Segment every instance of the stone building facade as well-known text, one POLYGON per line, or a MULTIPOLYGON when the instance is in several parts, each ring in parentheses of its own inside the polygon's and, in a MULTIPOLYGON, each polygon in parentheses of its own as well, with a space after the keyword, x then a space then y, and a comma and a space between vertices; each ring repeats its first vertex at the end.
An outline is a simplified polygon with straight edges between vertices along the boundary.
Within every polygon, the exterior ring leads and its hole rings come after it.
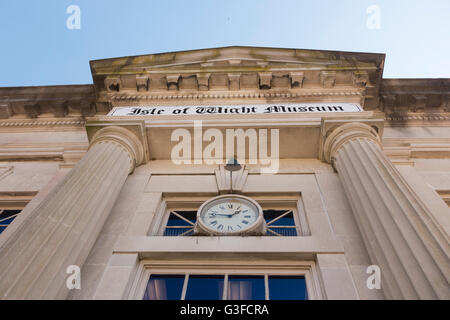
MULTIPOLYGON (((220 274, 226 281, 236 274, 264 276, 266 286, 265 297, 269 298, 267 282, 273 276, 301 276, 305 280, 308 299, 449 299, 450 161, 450 79, 383 79, 384 54, 243 47, 226 47, 91 61, 93 84, 37 87, 0 87, 0 298, 5 299, 142 299, 147 294, 149 279, 153 274, 220 274), (187 220, 209 199, 231 193, 244 196, 256 201, 267 216, 281 214, 292 220, 291 228, 278 226, 266 219, 268 233, 263 235, 197 235, 187 220), (277 170, 264 171, 268 159, 250 159, 251 143, 244 148, 244 156, 238 156, 240 167, 232 173, 225 167, 230 158, 225 154, 220 161, 196 157, 195 150, 202 155, 211 138, 200 135, 209 129, 226 137, 227 129, 234 129, 250 141, 250 129, 268 139, 267 149, 277 153, 277 170), (191 133, 189 161, 173 161, 176 129, 191 133), (79 289, 69 286, 68 279, 77 266, 81 269, 79 289), (367 283, 376 283, 377 266, 381 277, 381 288, 372 287, 367 283), (196 136, 199 123, 203 132, 196 136)), ((186 284, 181 297, 186 298, 186 284)))

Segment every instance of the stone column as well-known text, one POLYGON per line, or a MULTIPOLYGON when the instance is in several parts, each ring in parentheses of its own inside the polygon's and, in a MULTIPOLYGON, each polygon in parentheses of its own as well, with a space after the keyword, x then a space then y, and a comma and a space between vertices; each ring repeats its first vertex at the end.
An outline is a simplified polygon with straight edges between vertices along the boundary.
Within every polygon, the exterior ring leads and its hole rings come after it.
POLYGON ((350 203, 372 262, 381 268, 382 287, 388 299, 450 299, 449 277, 450 273, 448 236, 433 219, 432 215, 419 198, 402 177, 395 167, 383 152, 381 143, 376 130, 365 123, 348 123, 335 128, 325 141, 323 149, 325 160, 333 165, 340 178, 350 203))
POLYGON ((145 156, 144 147, 136 135, 129 130, 118 126, 108 126, 101 129, 92 137, 90 147, 87 153, 67 175, 8 239, 0 249, 0 299, 64 299, 68 293, 66 282, 68 275, 65 271, 69 265, 76 265, 81 268, 95 241, 127 177, 136 166, 144 162, 145 156))

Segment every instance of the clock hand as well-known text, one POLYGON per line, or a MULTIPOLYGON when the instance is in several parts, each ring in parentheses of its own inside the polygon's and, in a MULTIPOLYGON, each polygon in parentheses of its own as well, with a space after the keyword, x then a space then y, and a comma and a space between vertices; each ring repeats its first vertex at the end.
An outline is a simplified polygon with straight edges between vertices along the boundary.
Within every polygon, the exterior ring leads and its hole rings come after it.
POLYGON ((218 215, 223 216, 227 216, 228 217, 232 215, 228 214, 225 214, 218 213, 214 214, 215 216, 218 215))
POLYGON ((214 216, 220 215, 221 216, 231 217, 241 212, 241 210, 236 210, 235 212, 230 214, 220 213, 215 213, 214 216))

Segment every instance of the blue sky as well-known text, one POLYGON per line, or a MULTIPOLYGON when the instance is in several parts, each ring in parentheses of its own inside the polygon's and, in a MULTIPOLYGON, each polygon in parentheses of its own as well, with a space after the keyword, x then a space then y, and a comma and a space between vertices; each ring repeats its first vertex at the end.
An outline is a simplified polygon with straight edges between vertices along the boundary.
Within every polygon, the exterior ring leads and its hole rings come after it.
POLYGON ((293 0, 220 0, 127 0, 0 0, 0 86, 22 86, 78 84, 92 83, 88 60, 163 52, 237 45, 278 47, 386 53, 384 78, 429 78, 450 77, 450 0, 389 0, 317 0, 313 1, 293 0), (78 5, 81 10, 81 29, 69 30, 65 24, 70 15, 65 12, 71 4, 78 5), (365 12, 370 5, 376 5, 380 9, 379 29, 367 28, 367 22, 374 14, 365 12))

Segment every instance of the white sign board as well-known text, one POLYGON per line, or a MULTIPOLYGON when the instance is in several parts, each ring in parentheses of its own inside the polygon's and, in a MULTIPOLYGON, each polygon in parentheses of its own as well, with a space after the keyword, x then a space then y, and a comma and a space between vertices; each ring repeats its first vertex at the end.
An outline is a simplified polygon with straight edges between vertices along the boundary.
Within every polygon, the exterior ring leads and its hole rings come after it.
POLYGON ((226 115, 237 114, 241 115, 252 114, 295 114, 325 112, 360 112, 364 110, 359 105, 354 103, 281 103, 277 104, 239 105, 225 105, 221 106, 217 105, 169 106, 123 106, 113 108, 108 115, 111 116, 146 116, 169 115, 226 115))

